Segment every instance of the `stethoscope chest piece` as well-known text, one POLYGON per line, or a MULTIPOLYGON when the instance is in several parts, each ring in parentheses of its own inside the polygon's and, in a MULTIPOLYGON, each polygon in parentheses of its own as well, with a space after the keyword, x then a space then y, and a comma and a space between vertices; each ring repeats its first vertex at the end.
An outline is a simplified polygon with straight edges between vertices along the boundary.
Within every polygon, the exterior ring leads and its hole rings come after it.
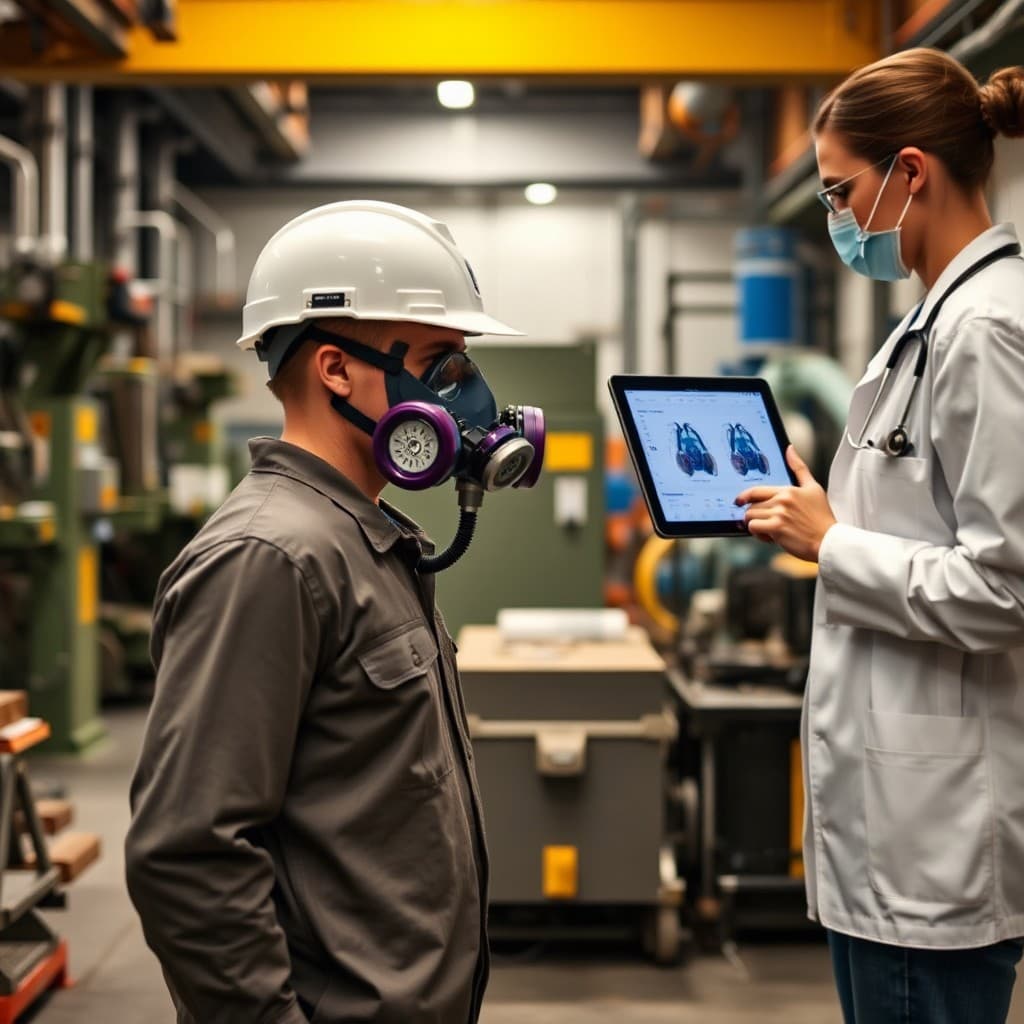
POLYGON ((901 425, 890 432, 886 437, 883 448, 885 454, 894 457, 898 457, 910 454, 913 449, 913 445, 910 442, 908 433, 906 428, 901 425))

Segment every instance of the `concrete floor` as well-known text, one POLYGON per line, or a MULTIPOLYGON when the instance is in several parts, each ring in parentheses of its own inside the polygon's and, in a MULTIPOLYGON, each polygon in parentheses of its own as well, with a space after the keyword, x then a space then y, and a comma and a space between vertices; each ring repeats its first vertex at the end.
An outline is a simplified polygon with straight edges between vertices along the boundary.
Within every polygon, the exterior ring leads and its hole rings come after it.
MULTIPOLYGON (((510 957, 496 962, 481 1024, 754 1024, 841 1024, 823 943, 748 943, 741 945, 742 969, 717 956, 700 956, 675 969, 653 967, 632 949, 592 947, 582 950, 561 949, 528 961, 510 957)), ((35 786, 61 785, 76 805, 76 827, 103 834, 104 858, 69 889, 69 910, 47 915, 56 929, 68 939, 74 987, 51 995, 22 1021, 43 1024, 173 1024, 174 1018, 156 961, 149 952, 123 886, 122 840, 128 823, 127 785, 144 721, 143 710, 121 708, 107 713, 109 740, 100 748, 82 759, 36 758, 30 766, 35 786)), ((1009 1024, 1024 1024, 1024 996, 1017 995, 1009 1024)))

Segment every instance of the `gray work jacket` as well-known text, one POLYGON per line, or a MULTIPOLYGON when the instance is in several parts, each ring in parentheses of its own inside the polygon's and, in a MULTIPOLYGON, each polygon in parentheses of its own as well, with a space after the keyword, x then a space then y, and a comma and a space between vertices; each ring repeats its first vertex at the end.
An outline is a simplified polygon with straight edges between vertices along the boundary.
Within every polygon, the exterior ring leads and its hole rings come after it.
POLYGON ((156 690, 131 794, 133 818, 126 844, 128 884, 149 944, 160 960, 182 1024, 471 1024, 477 1020, 488 971, 485 925, 487 867, 480 803, 451 639, 434 604, 433 577, 416 574, 413 566, 430 543, 411 521, 383 504, 379 508, 333 468, 310 453, 280 441, 254 440, 252 471, 162 576, 157 596, 153 636, 156 690))

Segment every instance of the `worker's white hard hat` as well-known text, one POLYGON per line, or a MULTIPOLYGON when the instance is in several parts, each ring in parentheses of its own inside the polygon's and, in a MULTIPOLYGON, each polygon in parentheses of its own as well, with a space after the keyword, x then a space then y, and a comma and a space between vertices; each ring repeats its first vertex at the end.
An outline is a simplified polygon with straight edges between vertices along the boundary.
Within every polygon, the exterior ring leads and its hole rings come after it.
POLYGON ((444 224, 411 209, 383 202, 347 201, 314 208, 289 222, 272 237, 259 255, 251 276, 243 313, 243 332, 237 343, 243 349, 253 349, 268 330, 286 325, 298 325, 316 318, 404 321, 443 327, 469 334, 518 335, 517 331, 486 314, 473 272, 444 224))

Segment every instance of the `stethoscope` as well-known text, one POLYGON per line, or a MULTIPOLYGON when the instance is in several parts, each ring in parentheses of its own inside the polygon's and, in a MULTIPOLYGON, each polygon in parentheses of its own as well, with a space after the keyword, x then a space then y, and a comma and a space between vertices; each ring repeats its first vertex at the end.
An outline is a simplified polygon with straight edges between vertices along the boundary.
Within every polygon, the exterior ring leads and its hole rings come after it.
POLYGON ((874 448, 891 457, 910 455, 914 448, 910 440, 907 425, 910 410, 922 379, 927 360, 929 336, 943 304, 951 294, 982 270, 999 260, 1021 255, 1021 245, 1010 242, 975 262, 950 284, 936 302, 922 327, 909 329, 897 340, 889 357, 874 397, 856 442, 852 439, 848 429, 845 435, 848 443, 856 449, 874 448), (906 349, 915 343, 919 346, 913 372, 913 382, 908 398, 896 427, 888 433, 880 446, 869 440, 865 443, 864 438, 881 399, 885 393, 887 383, 906 349))

